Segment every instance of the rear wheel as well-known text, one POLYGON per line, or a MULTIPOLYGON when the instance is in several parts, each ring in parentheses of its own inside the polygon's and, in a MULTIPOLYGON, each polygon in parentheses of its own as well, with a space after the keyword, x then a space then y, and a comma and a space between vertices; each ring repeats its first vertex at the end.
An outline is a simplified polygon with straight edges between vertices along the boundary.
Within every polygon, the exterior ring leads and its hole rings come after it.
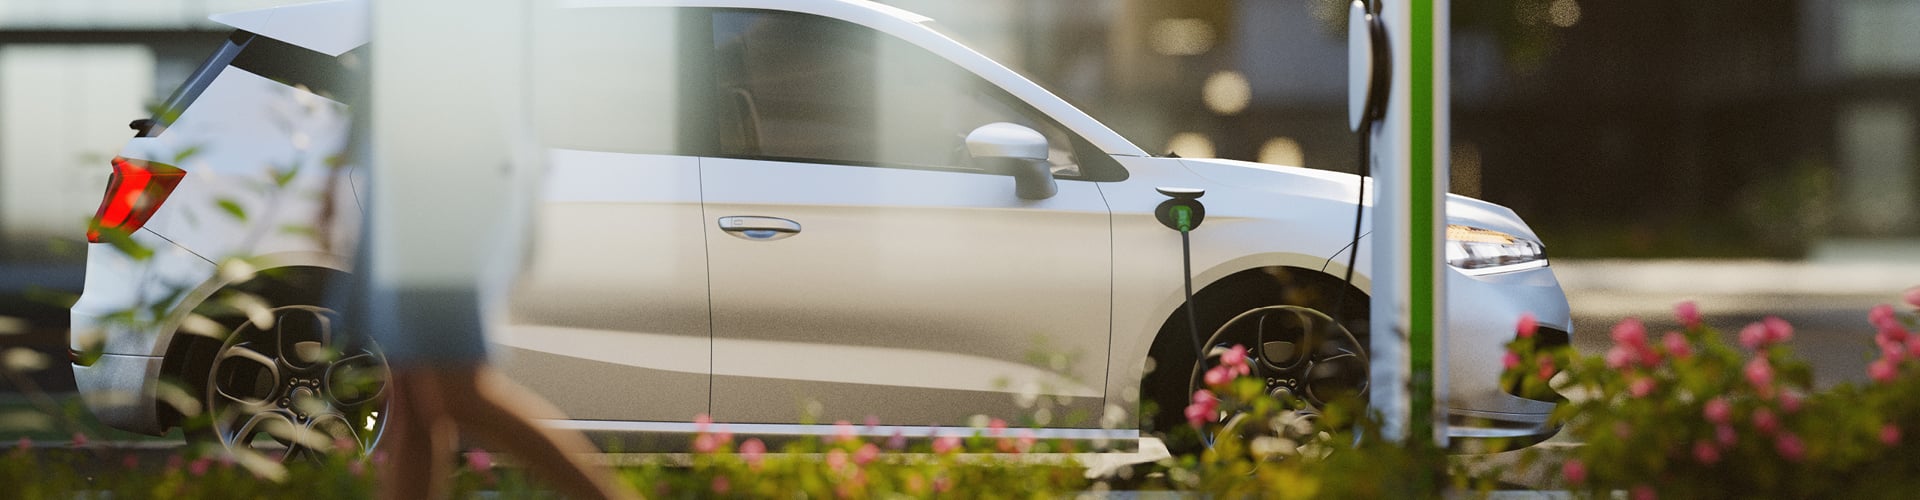
POLYGON ((271 322, 241 321, 219 346, 208 365, 202 403, 211 420, 210 434, 229 449, 246 447, 292 459, 298 457, 313 457, 329 452, 363 453, 377 445, 383 431, 387 408, 389 375, 386 359, 373 342, 337 331, 342 319, 333 309, 310 305, 288 305, 270 309, 271 322))

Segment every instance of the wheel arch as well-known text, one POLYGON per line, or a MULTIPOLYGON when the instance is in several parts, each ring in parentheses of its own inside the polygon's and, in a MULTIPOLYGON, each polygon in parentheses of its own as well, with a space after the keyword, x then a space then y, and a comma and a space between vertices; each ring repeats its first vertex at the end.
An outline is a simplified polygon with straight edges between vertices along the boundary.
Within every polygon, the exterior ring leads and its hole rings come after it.
MULTIPOLYGON (((1298 305, 1327 310, 1365 342, 1368 330, 1370 302, 1365 290, 1346 282, 1342 277, 1317 269, 1287 265, 1264 265, 1231 272, 1195 290, 1193 301, 1202 339, 1241 311, 1268 305, 1298 305), (1337 305, 1343 314, 1335 314, 1330 310, 1337 305)), ((1166 415, 1178 416, 1180 409, 1170 406, 1170 402, 1185 401, 1186 373, 1170 367, 1189 367, 1195 358, 1188 333, 1185 303, 1183 299, 1168 310, 1147 351, 1149 362, 1135 378, 1140 384, 1140 403, 1151 401, 1160 406, 1156 415, 1141 415, 1140 424, 1144 430, 1155 430, 1149 424, 1156 422, 1163 424, 1171 420, 1166 415), (1177 387, 1166 381, 1175 375, 1179 380, 1177 387)), ((1356 275, 1355 282, 1362 283, 1362 277, 1356 275)))
MULTIPOLYGON (((254 260, 273 264, 238 280, 217 274, 185 297, 168 318, 164 328, 159 330, 163 336, 156 344, 156 351, 162 358, 158 383, 179 383, 195 389, 206 382, 204 368, 220 345, 218 340, 192 334, 180 335, 179 328, 189 314, 202 311, 207 301, 224 291, 241 291, 259 296, 276 306, 300 300, 321 301, 325 292, 322 284, 332 277, 350 273, 344 259, 322 254, 313 256, 270 256, 254 260)), ((153 401, 160 430, 179 426, 183 420, 182 413, 157 398, 153 401)), ((225 326, 237 326, 238 318, 215 318, 225 326)))

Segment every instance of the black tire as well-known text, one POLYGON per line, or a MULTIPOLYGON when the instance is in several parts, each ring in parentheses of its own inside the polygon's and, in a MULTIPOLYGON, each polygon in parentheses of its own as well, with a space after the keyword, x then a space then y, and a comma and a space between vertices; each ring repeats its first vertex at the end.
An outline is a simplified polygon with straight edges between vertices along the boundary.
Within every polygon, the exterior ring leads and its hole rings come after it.
MULTIPOLYGON (((1239 344, 1253 347, 1259 325, 1244 320, 1215 339, 1213 335, 1237 315, 1272 306, 1295 306, 1326 314, 1351 333, 1364 354, 1367 338, 1367 298, 1338 279, 1315 271, 1292 268, 1264 268, 1239 272, 1217 281, 1195 295, 1194 306, 1201 339, 1221 346, 1239 344), (1346 298, 1339 297, 1335 291, 1346 289, 1346 298), (1337 309, 1344 314, 1332 314, 1337 309)), ((1185 309, 1181 307, 1170 314, 1150 351, 1152 369, 1142 379, 1142 429, 1145 434, 1161 437, 1174 452, 1197 450, 1203 444, 1185 419, 1183 410, 1189 403, 1199 360, 1187 331, 1185 309)))

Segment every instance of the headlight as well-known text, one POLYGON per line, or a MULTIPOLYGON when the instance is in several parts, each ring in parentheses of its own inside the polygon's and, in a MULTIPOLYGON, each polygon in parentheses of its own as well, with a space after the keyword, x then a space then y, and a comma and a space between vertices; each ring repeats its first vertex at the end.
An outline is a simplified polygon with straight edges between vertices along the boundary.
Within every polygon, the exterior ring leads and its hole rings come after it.
POLYGON ((1446 260, 1448 264, 1470 275, 1483 275, 1543 267, 1548 265, 1542 244, 1497 231, 1461 225, 1448 225, 1446 232, 1446 260))

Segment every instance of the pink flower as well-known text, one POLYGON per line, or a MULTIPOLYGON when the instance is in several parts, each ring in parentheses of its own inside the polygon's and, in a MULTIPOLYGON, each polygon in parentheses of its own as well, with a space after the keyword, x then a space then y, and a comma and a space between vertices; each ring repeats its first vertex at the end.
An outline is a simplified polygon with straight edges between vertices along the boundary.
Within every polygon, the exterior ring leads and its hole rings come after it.
POLYGON ((1030 429, 1021 429, 1018 439, 1018 448, 1020 452, 1024 453, 1032 449, 1037 442, 1037 435, 1030 429))
POLYGON ((137 455, 130 454, 123 457, 122 464, 124 468, 131 470, 137 468, 139 464, 139 460, 137 455))
POLYGON ((1768 408, 1763 407, 1755 410, 1751 418, 1755 429, 1764 434, 1773 434, 1779 429, 1779 424, 1778 417, 1768 408))
POLYGON ((1675 305, 1675 316, 1686 328, 1691 329, 1700 326, 1701 322, 1701 316, 1697 304, 1692 301, 1683 301, 1675 305))
POLYGON ((843 468, 848 464, 850 456, 844 449, 838 448, 834 448, 828 452, 826 459, 826 463, 830 470, 839 470, 843 468))
POLYGON ((1520 366, 1521 361, 1517 353, 1508 350, 1504 355, 1502 360, 1503 368, 1508 371, 1516 370, 1520 366))
POLYGON ((904 450, 907 444, 907 440, 902 430, 896 428, 895 432, 888 438, 887 445, 888 449, 893 450, 904 450))
POLYGON ((350 475, 357 477, 365 475, 365 461, 361 460, 350 460, 347 464, 347 469, 350 475))
POLYGON ((701 413, 696 415, 694 422, 696 425, 696 432, 706 432, 713 422, 711 416, 705 413, 701 413))
POLYGON ((1629 392, 1636 398, 1644 398, 1649 396, 1657 387, 1656 381, 1650 377, 1637 377, 1629 385, 1629 392))
POLYGON ((1903 299, 1907 304, 1920 309, 1920 286, 1915 286, 1917 287, 1910 288, 1903 293, 1903 299))
POLYGON ((1236 344, 1223 353, 1221 359, 1222 364, 1228 366, 1243 367, 1247 365, 1248 351, 1245 346, 1236 344))
POLYGON ((1893 424, 1886 424, 1881 427, 1878 435, 1879 441, 1884 444, 1890 446, 1897 444, 1901 438, 1901 431, 1899 427, 1893 424))
POLYGON ((878 457, 880 451, 878 447, 872 443, 866 443, 856 451, 853 458, 855 463, 863 466, 871 462, 878 457))
POLYGON ((1630 496, 1631 500, 1657 500, 1657 493, 1651 486, 1643 484, 1635 486, 1631 489, 1630 496))
POLYGON ((1679 359, 1683 359, 1691 357, 1693 353, 1690 342, 1686 339, 1684 335, 1678 332, 1668 332, 1663 337, 1662 342, 1668 353, 1673 357, 1679 359))
POLYGON ((713 478, 710 488, 715 494, 724 495, 731 491, 731 487, 730 482, 725 475, 720 475, 713 478))
POLYGON ((1192 403, 1185 408, 1184 414, 1191 425, 1196 428, 1203 428, 1206 423, 1214 421, 1218 416, 1217 412, 1218 400, 1209 390, 1201 389, 1194 394, 1192 403))
POLYGON ((1008 426, 1007 422, 1005 420, 998 418, 994 418, 989 421, 988 432, 988 436, 1000 436, 1004 434, 1008 426))
POLYGON ((1563 463, 1562 472, 1566 479, 1573 484, 1580 484, 1585 483, 1587 476, 1587 470, 1583 462, 1577 459, 1570 459, 1563 463))
POLYGON ((835 424, 835 433, 834 440, 837 442, 849 442, 857 439, 857 434, 853 425, 848 420, 838 420, 835 424))
POLYGON ((879 426, 881 421, 876 415, 870 415, 865 418, 864 422, 867 429, 871 430, 879 426))
POLYGON ((1616 345, 1622 345, 1634 347, 1644 347, 1647 342, 1647 334, 1643 323, 1636 318, 1629 317, 1616 324, 1613 328, 1611 336, 1616 345))
POLYGON ((1699 440, 1694 443, 1692 450, 1693 456, 1696 461, 1704 465, 1712 465, 1717 463, 1721 458, 1719 450, 1714 444, 1705 440, 1699 440))
POLYGON ((1233 379, 1233 375, 1228 366, 1220 365, 1209 369, 1204 375, 1204 382, 1211 387, 1221 387, 1226 385, 1233 379))
POLYGON ((1886 304, 1880 304, 1873 307, 1869 310, 1868 318, 1871 324, 1883 332, 1889 330, 1902 329, 1895 312, 1891 306, 1886 304))
POLYGON ((1891 338, 1886 331, 1882 331, 1880 334, 1876 335, 1874 341, 1881 351, 1881 358, 1891 360, 1897 362, 1906 354, 1908 348, 1902 343, 1891 338))
POLYGON ((1617 421, 1613 423, 1612 431, 1617 438, 1622 440, 1629 439, 1633 434, 1633 429, 1632 425, 1625 421, 1617 421))
POLYGON ((1750 324, 1743 328, 1739 334, 1739 342, 1744 346, 1752 350, 1758 350, 1766 346, 1768 337, 1766 328, 1762 323, 1756 322, 1750 324))
POLYGON ((1773 383, 1774 371, 1765 357, 1756 357, 1745 365, 1743 372, 1748 382, 1757 388, 1770 389, 1773 383))
POLYGON ((1784 391, 1780 394, 1779 401, 1782 410, 1788 413, 1797 413, 1801 408, 1803 401, 1800 395, 1791 391, 1784 391))
POLYGON ((210 460, 205 458, 201 458, 195 460, 188 465, 188 471, 190 475, 198 477, 206 474, 211 464, 210 460))
POLYGON ((1805 445, 1799 437, 1791 433, 1783 433, 1776 437, 1775 442, 1776 451, 1784 458, 1792 462, 1800 462, 1804 457, 1806 452, 1805 445))
POLYGON ((1869 375, 1876 383, 1890 383, 1897 377, 1898 373, 1897 366, 1889 359, 1882 357, 1872 362, 1869 366, 1869 375))
POLYGON ((948 435, 939 437, 934 440, 932 447, 934 452, 940 454, 946 454, 958 450, 961 446, 961 439, 957 436, 948 435))
POLYGON ((1535 336, 1538 328, 1537 319, 1533 313, 1521 313, 1517 323, 1516 328, 1518 338, 1531 338, 1535 336))
POLYGON ((465 456, 468 468, 475 471, 490 471, 493 466, 493 461, 490 454, 486 451, 482 449, 475 448, 470 450, 465 456))
POLYGON ((72 436, 72 447, 83 447, 88 446, 89 442, 90 442, 87 436, 83 433, 75 432, 72 436))
POLYGON ((1535 358, 1538 365, 1538 377, 1543 380, 1550 379, 1556 371, 1556 367, 1552 355, 1545 353, 1541 353, 1535 358))
POLYGON ((1705 405, 1703 411, 1703 416, 1711 423, 1722 425, 1729 423, 1732 413, 1732 405, 1722 397, 1716 397, 1709 400, 1705 405))
POLYGON ((1722 447, 1731 447, 1738 443, 1738 436, 1734 428, 1729 425, 1722 424, 1716 426, 1716 439, 1722 447))
POLYGON ((739 452, 745 462, 751 467, 758 468, 762 461, 767 450, 764 442, 757 438, 749 438, 740 445, 739 452))
POLYGON ((723 446, 732 444, 733 438, 733 434, 723 425, 716 426, 715 437, 719 444, 723 446))
POLYGON ((1905 346, 1907 355, 1906 357, 1920 359, 1920 336, 1909 336, 1905 346))
POLYGON ((1876 336, 1878 338, 1883 338, 1896 343, 1903 343, 1908 339, 1909 333, 1903 328, 1898 328, 1899 325, 1893 325, 1897 328, 1881 328, 1876 336))
POLYGON ((719 442, 713 434, 703 432, 696 435, 694 439, 693 446, 694 451, 698 453, 715 453, 719 448, 719 442))
POLYGON ((1776 316, 1769 316, 1763 319, 1763 323, 1766 327, 1768 343, 1779 343, 1791 340, 1793 333, 1793 328, 1790 323, 1776 316))
POLYGON ((16 449, 22 451, 28 450, 33 448, 32 442, 27 436, 22 436, 17 440, 16 449))
POLYGON ((1619 370, 1624 370, 1639 362, 1639 355, 1631 348, 1626 346, 1617 345, 1609 349, 1605 357, 1607 366, 1612 369, 1619 370))

